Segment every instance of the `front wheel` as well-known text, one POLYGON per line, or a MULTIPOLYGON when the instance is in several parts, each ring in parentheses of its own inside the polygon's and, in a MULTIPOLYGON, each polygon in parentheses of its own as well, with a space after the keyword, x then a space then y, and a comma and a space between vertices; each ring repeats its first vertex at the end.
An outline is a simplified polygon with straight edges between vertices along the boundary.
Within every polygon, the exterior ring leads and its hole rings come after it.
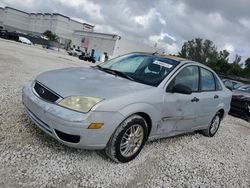
POLYGON ((222 116, 220 112, 217 112, 213 118, 208 128, 204 130, 201 131, 202 134, 209 137, 213 137, 215 135, 219 128, 222 116))
POLYGON ((114 161, 123 163, 128 162, 132 160, 139 154, 145 143, 147 139, 148 131, 147 123, 146 122, 141 116, 137 115, 132 115, 122 122, 117 129, 111 138, 105 150, 106 154, 114 161))

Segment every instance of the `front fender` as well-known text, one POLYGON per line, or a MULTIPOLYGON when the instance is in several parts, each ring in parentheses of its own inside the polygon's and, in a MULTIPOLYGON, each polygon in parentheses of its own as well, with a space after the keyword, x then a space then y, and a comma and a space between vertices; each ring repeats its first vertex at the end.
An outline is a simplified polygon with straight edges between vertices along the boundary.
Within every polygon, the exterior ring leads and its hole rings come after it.
POLYGON ((155 134, 156 133, 157 125, 157 121, 158 123, 161 119, 161 111, 153 106, 153 105, 146 103, 135 103, 126 106, 119 110, 119 111, 123 116, 127 118, 128 117, 132 115, 140 112, 145 113, 150 117, 152 124, 150 135, 151 136, 155 134))

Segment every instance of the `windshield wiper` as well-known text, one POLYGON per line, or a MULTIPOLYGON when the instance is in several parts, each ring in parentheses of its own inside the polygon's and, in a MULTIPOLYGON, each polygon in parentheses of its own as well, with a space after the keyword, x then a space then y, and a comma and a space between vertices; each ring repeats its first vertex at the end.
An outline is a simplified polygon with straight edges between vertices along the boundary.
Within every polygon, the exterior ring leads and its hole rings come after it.
POLYGON ((115 73, 117 75, 121 77, 127 78, 128 79, 134 81, 134 79, 130 76, 122 72, 115 70, 109 69, 109 71, 111 71, 115 73))
POLYGON ((128 75, 122 72, 115 70, 107 68, 104 68, 99 65, 95 66, 100 70, 101 70, 108 73, 112 74, 116 76, 118 76, 129 79, 130 80, 134 81, 134 79, 128 75))

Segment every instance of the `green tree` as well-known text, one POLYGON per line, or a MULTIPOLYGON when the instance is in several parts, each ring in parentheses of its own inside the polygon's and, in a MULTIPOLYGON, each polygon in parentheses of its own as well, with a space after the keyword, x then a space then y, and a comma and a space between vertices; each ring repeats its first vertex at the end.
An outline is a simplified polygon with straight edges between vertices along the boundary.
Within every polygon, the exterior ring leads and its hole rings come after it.
POLYGON ((184 43, 181 50, 178 54, 181 57, 195 61, 205 64, 210 67, 218 73, 218 74, 228 76, 228 75, 233 76, 241 76, 248 75, 249 78, 250 76, 250 57, 247 61, 245 70, 242 69, 240 65, 241 57, 237 53, 233 62, 234 63, 229 63, 229 57, 230 53, 227 50, 217 51, 217 48, 211 40, 205 40, 198 38, 187 41, 187 42, 184 43))
POLYGON ((250 78, 250 56, 249 58, 245 60, 245 64, 244 75, 249 78, 250 78))
POLYGON ((59 37, 54 33, 49 30, 48 30, 44 32, 43 35, 43 36, 47 37, 50 41, 58 42, 59 41, 59 37))
POLYGON ((200 38, 196 38, 196 39, 191 40, 184 43, 180 52, 179 51, 179 56, 185 58, 195 61, 205 64, 208 64, 208 62, 214 59, 217 59, 219 55, 216 47, 211 40, 204 40, 200 38))
POLYGON ((228 62, 229 61, 229 57, 230 53, 226 50, 222 50, 224 51, 220 51, 219 54, 219 58, 227 61, 228 62))
POLYGON ((241 56, 237 54, 235 56, 235 61, 234 59, 233 64, 239 64, 241 60, 241 56))
POLYGON ((250 56, 249 58, 245 60, 245 66, 246 68, 250 68, 250 56))

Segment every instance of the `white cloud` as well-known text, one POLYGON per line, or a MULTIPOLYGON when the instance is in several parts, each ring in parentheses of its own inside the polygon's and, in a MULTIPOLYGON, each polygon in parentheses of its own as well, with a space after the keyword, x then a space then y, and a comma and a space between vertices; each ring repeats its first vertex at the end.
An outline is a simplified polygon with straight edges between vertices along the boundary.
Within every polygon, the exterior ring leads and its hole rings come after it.
POLYGON ((239 20, 240 24, 241 24, 245 27, 249 29, 250 29, 250 19, 244 18, 242 18, 239 20))
POLYGON ((54 0, 55 2, 59 2, 63 4, 64 6, 68 6, 77 9, 79 9, 89 16, 93 16, 93 20, 97 21, 95 22, 100 22, 104 21, 102 16, 101 13, 101 6, 99 4, 95 4, 94 2, 87 0, 70 0, 72 1, 66 0, 54 0))
POLYGON ((234 46, 232 44, 228 43, 226 43, 223 48, 224 50, 225 48, 228 52, 233 53, 234 51, 234 46))
POLYGON ((212 25, 217 27, 223 25, 224 23, 224 21, 221 15, 222 14, 216 13, 210 13, 208 16, 208 20, 211 20, 210 24, 212 24, 212 25))
POLYGON ((152 43, 150 44, 157 45, 158 50, 159 49, 165 49, 166 53, 175 54, 177 53, 179 48, 177 42, 176 44, 176 39, 172 36, 171 36, 167 33, 162 33, 162 32, 158 35, 153 35, 149 37, 149 41, 152 43), (167 40, 168 41, 170 42, 166 42, 166 39, 166 38, 171 40, 172 41, 167 40))
POLYGON ((163 41, 167 36, 167 38, 172 40, 172 41, 176 42, 176 39, 172 36, 167 33, 165 33, 161 32, 159 35, 155 35, 149 36, 149 40, 153 42, 158 42, 163 41))
POLYGON ((155 8, 151 8, 148 13, 142 16, 135 16, 134 18, 135 22, 141 25, 146 28, 147 27, 149 27, 151 23, 152 22, 156 19, 158 19, 158 20, 162 25, 166 25, 166 22, 162 16, 155 8))

